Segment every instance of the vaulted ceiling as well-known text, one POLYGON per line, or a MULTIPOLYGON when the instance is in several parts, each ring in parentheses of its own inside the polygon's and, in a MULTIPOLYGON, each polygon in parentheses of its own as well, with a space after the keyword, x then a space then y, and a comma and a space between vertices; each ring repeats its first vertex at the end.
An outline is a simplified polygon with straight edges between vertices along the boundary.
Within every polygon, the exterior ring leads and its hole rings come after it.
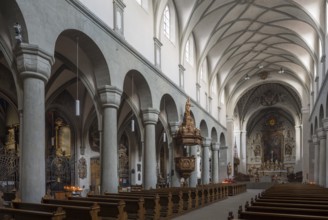
MULTIPOLYGON (((322 56, 320 48, 325 35, 325 28, 319 25, 325 23, 324 12, 326 2, 323 0, 173 0, 177 12, 181 47, 183 48, 189 37, 193 36, 196 50, 197 68, 206 60, 208 64, 208 73, 209 85, 216 79, 218 86, 218 101, 227 103, 228 111, 233 111, 241 97, 252 89, 262 84, 278 83, 285 87, 287 91, 293 90, 297 97, 293 102, 298 104, 300 99, 304 107, 308 104, 313 81, 316 77, 322 56), (249 80, 245 80, 245 76, 249 76, 249 80)), ((275 85, 272 89, 279 88, 279 91, 272 91, 279 94, 281 87, 275 85)))

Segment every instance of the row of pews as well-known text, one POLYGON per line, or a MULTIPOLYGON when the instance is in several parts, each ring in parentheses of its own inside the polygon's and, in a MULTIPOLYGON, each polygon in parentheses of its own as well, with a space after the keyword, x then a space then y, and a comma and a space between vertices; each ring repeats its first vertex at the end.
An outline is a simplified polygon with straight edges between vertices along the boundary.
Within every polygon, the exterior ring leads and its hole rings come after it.
POLYGON ((56 199, 45 196, 40 203, 30 203, 15 201, 12 202, 10 207, 0 207, 0 219, 11 220, 33 220, 37 219, 66 220, 97 220, 116 219, 121 220, 136 219, 140 220, 149 219, 169 219, 173 217, 217 201, 227 198, 229 193, 239 194, 246 190, 246 184, 210 184, 208 185, 201 185, 194 188, 190 187, 178 188, 165 188, 149 190, 142 190, 133 192, 105 193, 105 195, 94 195, 90 194, 86 197, 69 196, 64 199, 56 199))
MULTIPOLYGON (((313 220, 328 219, 328 189, 316 185, 300 184, 283 184, 275 185, 257 196, 249 202, 246 202, 244 209, 240 206, 238 213, 238 219, 264 219, 268 220, 279 219, 285 220, 286 219, 311 219, 313 220)), ((227 220, 235 219, 232 212, 230 212, 227 220)))

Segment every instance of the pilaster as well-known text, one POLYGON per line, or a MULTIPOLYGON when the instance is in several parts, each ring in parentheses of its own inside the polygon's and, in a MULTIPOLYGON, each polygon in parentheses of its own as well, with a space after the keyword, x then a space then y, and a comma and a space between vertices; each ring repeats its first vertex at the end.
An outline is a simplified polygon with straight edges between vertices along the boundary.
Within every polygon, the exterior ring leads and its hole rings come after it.
POLYGON ((325 186, 326 174, 326 137, 326 133, 324 129, 323 128, 319 128, 318 130, 317 128, 317 134, 319 141, 319 183, 321 186, 325 186))
MULTIPOLYGON (((325 118, 322 120, 323 124, 323 128, 326 136, 325 137, 325 152, 326 164, 325 163, 326 170, 325 170, 327 173, 328 169, 328 159, 327 161, 328 155, 328 143, 327 139, 328 135, 328 118, 325 118)), ((326 173, 325 185, 326 189, 328 186, 328 176, 326 173)))
POLYGON ((313 134, 312 139, 314 150, 314 180, 316 184, 319 184, 319 140, 317 136, 318 135, 314 135, 313 134))

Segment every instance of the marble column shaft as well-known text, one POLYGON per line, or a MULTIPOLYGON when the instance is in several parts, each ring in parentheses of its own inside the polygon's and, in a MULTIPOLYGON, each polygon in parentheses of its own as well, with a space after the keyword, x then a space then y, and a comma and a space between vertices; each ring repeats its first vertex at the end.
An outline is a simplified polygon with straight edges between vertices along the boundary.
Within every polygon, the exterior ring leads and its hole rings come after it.
POLYGON ((317 135, 313 135, 312 140, 313 140, 314 154, 314 180, 316 184, 319 184, 319 141, 317 135))
POLYGON ((209 184, 210 173, 209 172, 209 148, 211 144, 211 139, 209 138, 204 138, 203 141, 203 146, 202 163, 202 184, 209 184))
POLYGON ((107 192, 114 193, 118 192, 119 179, 118 178, 118 157, 117 124, 117 110, 120 104, 122 92, 113 86, 105 86, 99 90, 100 98, 102 103, 103 111, 103 139, 101 151, 101 192, 103 193, 107 192))
POLYGON ((46 179, 45 174, 45 94, 45 84, 50 76, 51 70, 51 66, 54 62, 53 57, 41 50, 38 46, 22 43, 16 51, 17 69, 23 81, 23 91, 24 95, 23 102, 23 119, 22 123, 23 127, 21 129, 22 133, 20 169, 20 184, 21 198, 23 202, 40 202, 41 199, 45 194, 46 179))
POLYGON ((212 182, 215 183, 219 183, 219 150, 220 146, 219 143, 212 143, 212 182))
POLYGON ((158 117, 159 111, 155 109, 146 109, 142 111, 145 134, 144 157, 144 188, 147 189, 153 188, 154 190, 156 187, 157 182, 156 159, 156 139, 155 126, 158 120, 158 117))

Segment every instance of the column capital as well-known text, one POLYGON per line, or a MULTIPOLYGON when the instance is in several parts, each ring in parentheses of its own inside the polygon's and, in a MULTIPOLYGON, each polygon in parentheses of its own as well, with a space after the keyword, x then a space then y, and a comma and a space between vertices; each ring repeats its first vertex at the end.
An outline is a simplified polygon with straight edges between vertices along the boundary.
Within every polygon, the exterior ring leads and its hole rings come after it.
POLYGON ((184 66, 180 64, 178 66, 180 71, 184 71, 183 72, 186 70, 184 66))
POLYGON ((178 130, 179 128, 179 122, 169 122, 170 130, 172 135, 174 136, 178 130))
POLYGON ((210 147, 211 145, 211 140, 213 139, 206 137, 204 138, 203 139, 203 147, 210 147))
POLYGON ((319 140, 317 135, 313 135, 312 137, 312 141, 314 145, 318 145, 319 144, 319 140))
POLYGON ((109 108, 114 108, 118 109, 120 104, 121 100, 122 91, 117 88, 118 87, 106 85, 104 86, 98 90, 101 102, 103 107, 106 108, 111 107, 109 108))
POLYGON ((149 108, 147 109, 142 110, 142 116, 144 125, 145 124, 153 124, 155 125, 157 123, 158 119, 159 111, 156 109, 149 108))
POLYGON ((211 144, 212 150, 213 151, 219 151, 220 147, 220 144, 218 143, 213 143, 211 144))
POLYGON ((317 134, 317 136, 319 140, 324 139, 326 139, 326 133, 324 129, 322 128, 318 128, 316 132, 317 134))
POLYGON ((51 67, 54 62, 54 57, 43 50, 36 45, 29 44, 25 43, 21 43, 15 50, 17 69, 23 79, 26 78, 37 78, 46 82, 47 82, 50 77, 51 71, 51 67))

